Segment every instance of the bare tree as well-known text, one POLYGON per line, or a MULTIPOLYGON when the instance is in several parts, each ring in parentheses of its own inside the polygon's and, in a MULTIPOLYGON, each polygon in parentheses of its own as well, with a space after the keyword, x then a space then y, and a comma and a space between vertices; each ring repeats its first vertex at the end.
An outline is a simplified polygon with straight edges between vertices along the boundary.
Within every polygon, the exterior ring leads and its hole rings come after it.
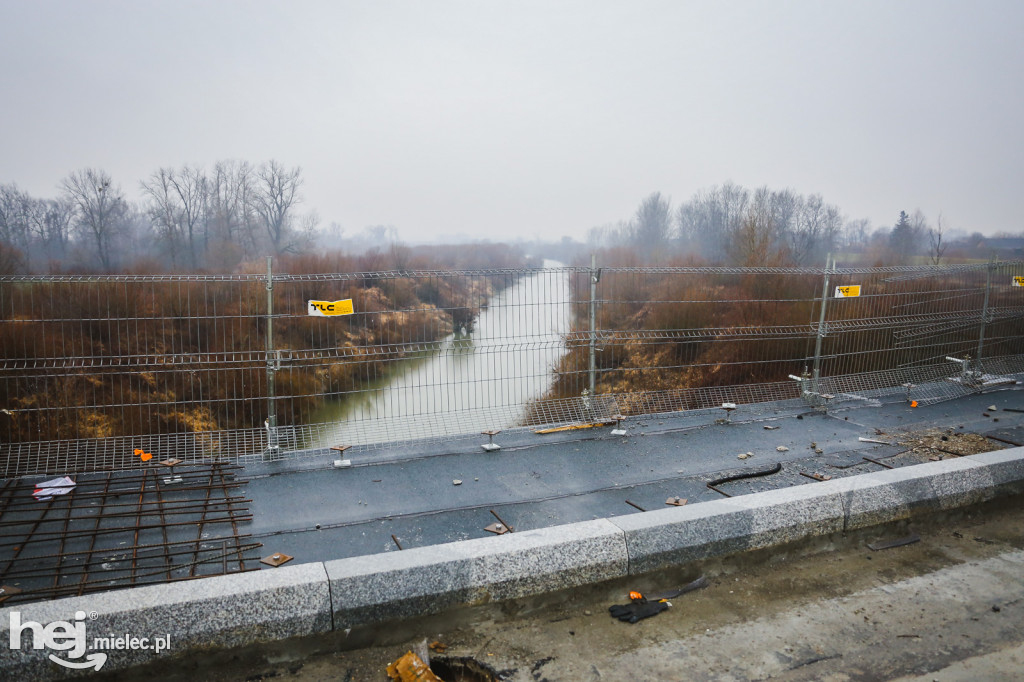
POLYGON ((773 210, 772 193, 766 186, 755 191, 745 216, 739 226, 731 231, 727 249, 732 261, 738 265, 749 266, 779 265, 784 260, 787 249, 778 229, 778 223, 773 210))
POLYGON ((72 201, 66 197, 60 197, 56 199, 39 200, 38 204, 39 208, 37 212, 40 221, 36 228, 41 247, 42 253, 47 259, 61 259, 66 256, 70 244, 72 227, 75 216, 75 207, 72 201))
POLYGON ((72 173, 61 182, 61 187, 67 199, 71 201, 76 209, 75 227, 85 239, 92 242, 102 267, 109 272, 115 260, 114 248, 118 234, 124 228, 123 224, 128 208, 121 190, 112 184, 111 175, 100 169, 87 168, 72 173))
POLYGON ((660 254, 668 242, 672 227, 670 200, 662 198, 661 192, 654 192, 642 201, 635 214, 631 235, 634 245, 650 254, 660 254))
POLYGON ((936 228, 928 228, 928 233, 930 245, 930 258, 933 265, 940 265, 943 256, 948 246, 943 240, 945 229, 943 222, 942 212, 940 212, 937 218, 937 224, 936 228))
POLYGON ((179 208, 172 185, 171 178, 174 173, 173 169, 163 168, 153 172, 149 180, 141 183, 142 192, 148 197, 146 208, 157 238, 167 249, 166 253, 170 256, 172 266, 177 266, 179 253, 182 247, 182 236, 180 230, 181 221, 179 208))
POLYGON ((15 184, 0 185, 0 240, 22 253, 28 252, 31 240, 30 217, 33 199, 27 193, 20 191, 15 184))
POLYGON ((294 222, 296 220, 295 207, 301 200, 298 190, 302 183, 300 167, 287 169, 277 161, 272 160, 262 164, 256 172, 255 189, 252 198, 254 207, 260 223, 264 230, 271 252, 277 254, 296 250, 294 222))
POLYGON ((247 256, 255 256, 258 252, 255 226, 256 220, 252 198, 254 194, 254 170, 247 161, 219 161, 214 166, 208 178, 206 225, 207 238, 222 261, 237 261, 247 256))
MULTIPOLYGON (((197 241, 200 236, 196 234, 205 218, 205 210, 207 203, 207 184, 204 172, 199 167, 190 167, 186 165, 176 174, 171 176, 171 182, 179 201, 181 221, 185 233, 191 267, 195 269, 198 265, 197 241)), ((207 241, 204 229, 201 251, 205 251, 207 241)))
POLYGON ((850 247, 858 247, 862 248, 867 245, 869 234, 871 231, 871 224, 868 219, 860 218, 862 219, 851 220, 847 222, 844 228, 846 245, 850 247))
POLYGON ((691 199, 680 206, 676 213, 678 233, 686 247, 712 260, 721 260, 725 255, 730 236, 739 229, 745 217, 750 198, 750 192, 746 189, 728 181, 723 186, 697 192, 691 199))
POLYGON ((178 171, 168 168, 162 168, 152 174, 149 180, 141 182, 141 187, 150 200, 147 210, 159 235, 166 241, 171 249, 172 263, 176 263, 178 249, 184 249, 190 267, 194 269, 198 266, 198 250, 206 251, 206 235, 204 230, 202 246, 197 245, 198 231, 203 225, 207 203, 207 179, 201 168, 184 167, 178 171))

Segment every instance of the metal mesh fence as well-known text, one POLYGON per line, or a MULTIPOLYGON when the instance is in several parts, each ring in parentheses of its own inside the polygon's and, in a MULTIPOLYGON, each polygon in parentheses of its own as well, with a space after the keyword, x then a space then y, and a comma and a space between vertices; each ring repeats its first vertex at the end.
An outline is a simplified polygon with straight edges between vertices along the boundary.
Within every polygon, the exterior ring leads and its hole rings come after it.
POLYGON ((399 442, 478 437, 481 431, 606 420, 614 417, 713 408, 726 401, 750 405, 803 398, 820 405, 868 404, 889 395, 930 402, 1000 385, 1024 370, 1024 287, 1014 285, 1024 267, 1016 262, 933 267, 837 268, 564 267, 446 271, 178 276, 0 277, 0 459, 7 477, 31 473, 123 469, 141 465, 137 451, 194 461, 323 456, 333 444, 379 449, 399 442), (352 314, 324 317, 309 315, 308 301, 351 301, 352 314))

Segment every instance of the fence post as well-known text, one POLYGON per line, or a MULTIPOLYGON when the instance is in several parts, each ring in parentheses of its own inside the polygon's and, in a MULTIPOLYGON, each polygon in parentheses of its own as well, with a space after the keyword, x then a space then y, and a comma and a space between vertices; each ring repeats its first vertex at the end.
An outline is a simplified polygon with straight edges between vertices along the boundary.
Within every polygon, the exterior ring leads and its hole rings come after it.
POLYGON ((978 345, 976 357, 976 370, 981 371, 980 364, 982 359, 984 338, 988 314, 993 265, 994 265, 994 254, 990 259, 987 269, 987 276, 982 315, 980 325, 978 345))
POLYGON ((266 281, 267 299, 267 320, 266 341, 267 363, 267 402, 268 416, 265 424, 268 438, 267 447, 268 454, 272 457, 276 454, 279 448, 277 440, 277 424, 275 386, 275 353, 273 339, 273 285, 272 256, 267 256, 267 277, 266 281))
POLYGON ((596 384, 596 285, 599 279, 599 273, 596 269, 596 255, 592 253, 591 258, 590 281, 589 324, 589 395, 594 397, 596 384))
POLYGON ((826 256, 826 263, 824 275, 821 305, 815 348, 812 381, 812 391, 816 396, 820 393, 819 384, 822 342, 825 334, 825 323, 827 302, 829 297, 829 291, 830 271, 835 264, 830 253, 826 256))

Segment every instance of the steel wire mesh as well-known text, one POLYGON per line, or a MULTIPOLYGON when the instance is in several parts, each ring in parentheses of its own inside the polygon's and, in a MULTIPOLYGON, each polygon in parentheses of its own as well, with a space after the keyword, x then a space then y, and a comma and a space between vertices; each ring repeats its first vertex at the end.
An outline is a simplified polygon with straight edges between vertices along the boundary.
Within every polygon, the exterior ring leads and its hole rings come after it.
POLYGON ((989 388, 1020 374, 1024 355, 1024 287, 1012 285, 1024 262, 876 268, 572 267, 300 274, 64 276, 0 277, 0 454, 5 476, 138 467, 136 448, 197 462, 262 458, 326 456, 329 445, 349 444, 370 450, 401 442, 479 437, 479 431, 568 424, 614 417, 713 408, 727 402, 751 405, 808 398, 813 404, 862 405, 907 391, 919 401, 930 402, 989 388), (351 316, 311 317, 305 304, 309 300, 353 300, 351 316), (859 284, 860 296, 837 299, 836 288, 859 284))

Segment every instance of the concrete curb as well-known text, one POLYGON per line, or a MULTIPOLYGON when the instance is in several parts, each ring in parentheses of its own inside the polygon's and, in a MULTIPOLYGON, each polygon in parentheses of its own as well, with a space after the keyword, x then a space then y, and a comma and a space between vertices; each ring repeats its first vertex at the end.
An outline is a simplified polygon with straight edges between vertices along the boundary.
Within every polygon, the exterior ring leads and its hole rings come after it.
POLYGON ((0 608, 0 674, 9 679, 56 679, 76 674, 46 658, 52 653, 66 660, 83 661, 75 651, 33 650, 32 629, 23 629, 19 650, 10 647, 12 621, 45 625, 59 621, 82 625, 87 641, 106 636, 170 637, 170 649, 160 655, 151 650, 110 650, 103 671, 123 668, 173 656, 353 628, 442 612, 451 608, 529 596, 639 574, 686 563, 904 519, 923 512, 953 509, 1024 492, 1024 447, 1011 449, 680 507, 395 552, 198 580, 120 590, 94 595, 0 608))

